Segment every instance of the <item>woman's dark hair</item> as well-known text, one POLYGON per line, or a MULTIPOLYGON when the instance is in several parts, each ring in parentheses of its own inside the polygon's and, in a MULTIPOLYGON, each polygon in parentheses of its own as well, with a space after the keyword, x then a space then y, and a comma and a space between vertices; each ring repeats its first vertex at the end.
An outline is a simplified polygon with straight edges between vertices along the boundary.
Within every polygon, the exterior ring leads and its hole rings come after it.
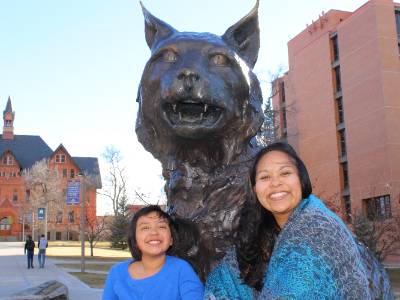
MULTIPOLYGON (((150 205, 142 208, 134 214, 128 226, 128 234, 127 232, 128 240, 128 244, 132 257, 136 260, 141 260, 142 254, 140 250, 137 245, 136 236, 136 230, 138 219, 143 216, 145 216, 155 211, 159 217, 166 220, 168 222, 170 229, 172 238, 175 243, 175 233, 171 225, 172 221, 171 217, 165 212, 157 205, 150 205)), ((167 254, 173 251, 173 245, 168 249, 167 254)))
POLYGON ((248 195, 247 203, 241 213, 237 236, 235 246, 241 277, 244 282, 258 290, 262 289, 265 270, 271 256, 275 241, 280 229, 273 215, 261 205, 253 191, 256 181, 256 174, 258 163, 263 156, 272 151, 278 151, 286 153, 293 160, 298 172, 300 181, 303 199, 308 197, 312 191, 312 185, 306 167, 295 151, 289 144, 282 142, 277 142, 261 149, 256 155, 250 173, 247 195, 248 195))

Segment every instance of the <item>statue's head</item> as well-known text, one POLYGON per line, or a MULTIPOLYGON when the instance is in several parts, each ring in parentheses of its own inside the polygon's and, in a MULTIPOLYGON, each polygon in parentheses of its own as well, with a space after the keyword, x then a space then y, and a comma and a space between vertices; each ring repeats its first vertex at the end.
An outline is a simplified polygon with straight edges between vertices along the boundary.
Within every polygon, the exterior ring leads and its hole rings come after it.
POLYGON ((171 141, 177 144, 205 142, 220 140, 229 140, 235 149, 235 143, 246 142, 255 135, 262 123, 262 113, 261 109, 262 99, 259 83, 252 70, 257 60, 259 46, 258 3, 251 12, 231 27, 221 36, 208 33, 181 32, 153 16, 143 7, 146 41, 151 51, 151 56, 144 69, 138 93, 139 108, 136 129, 139 140, 154 156, 160 159, 171 141))

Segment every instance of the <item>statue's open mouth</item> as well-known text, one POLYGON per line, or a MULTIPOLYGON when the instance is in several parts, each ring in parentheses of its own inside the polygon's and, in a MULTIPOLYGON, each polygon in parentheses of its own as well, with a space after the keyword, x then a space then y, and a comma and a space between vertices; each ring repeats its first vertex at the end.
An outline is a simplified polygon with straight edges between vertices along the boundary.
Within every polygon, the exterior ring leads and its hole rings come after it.
POLYGON ((164 106, 164 112, 167 118, 172 125, 185 126, 185 125, 194 126, 198 125, 201 126, 210 127, 217 123, 221 116, 223 111, 223 109, 214 105, 209 104, 202 102, 197 101, 190 99, 185 99, 175 103, 166 103, 164 106))

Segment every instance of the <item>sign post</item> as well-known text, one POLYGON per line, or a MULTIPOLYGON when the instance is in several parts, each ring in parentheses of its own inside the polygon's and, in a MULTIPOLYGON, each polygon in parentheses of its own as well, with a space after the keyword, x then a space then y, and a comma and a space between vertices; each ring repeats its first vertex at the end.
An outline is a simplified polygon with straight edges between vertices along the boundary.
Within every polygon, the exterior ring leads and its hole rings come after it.
POLYGON ((66 203, 68 205, 81 205, 80 216, 80 229, 81 251, 81 272, 84 273, 85 271, 85 230, 84 232, 85 226, 85 212, 84 189, 84 178, 83 174, 79 173, 77 177, 80 177, 80 181, 69 181, 68 183, 66 203), (81 183, 82 180, 82 185, 81 183))

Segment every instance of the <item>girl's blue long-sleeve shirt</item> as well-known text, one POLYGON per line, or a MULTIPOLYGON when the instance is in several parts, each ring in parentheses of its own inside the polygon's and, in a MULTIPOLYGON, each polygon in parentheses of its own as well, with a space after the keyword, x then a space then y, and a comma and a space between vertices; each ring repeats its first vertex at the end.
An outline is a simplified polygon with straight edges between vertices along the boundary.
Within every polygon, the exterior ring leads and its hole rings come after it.
POLYGON ((102 300, 121 300, 125 299, 134 300, 138 299, 145 300, 150 300, 154 299, 159 300, 192 300, 203 299, 204 289, 203 285, 189 263, 184 260, 171 256, 167 256, 165 263, 159 272, 147 278, 141 279, 136 279, 132 278, 128 271, 129 266, 134 260, 124 261, 113 266, 108 275, 104 288, 102 300))

